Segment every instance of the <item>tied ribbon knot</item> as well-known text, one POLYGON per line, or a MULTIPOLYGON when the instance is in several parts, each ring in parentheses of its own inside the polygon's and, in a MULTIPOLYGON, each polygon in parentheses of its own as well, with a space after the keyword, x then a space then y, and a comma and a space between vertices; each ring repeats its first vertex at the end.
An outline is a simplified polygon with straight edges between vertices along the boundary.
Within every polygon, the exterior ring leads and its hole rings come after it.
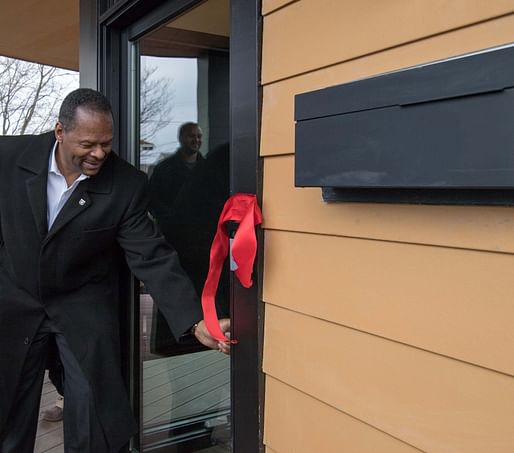
POLYGON ((201 298, 205 324, 212 337, 218 341, 236 343, 235 339, 230 340, 224 334, 220 328, 215 305, 215 298, 224 260, 227 256, 229 248, 229 237, 225 223, 231 221, 239 223, 238 227, 232 242, 232 257, 237 266, 234 274, 245 288, 251 287, 252 283, 251 277, 257 248, 257 244, 255 232, 255 226, 262 223, 262 215, 256 200, 256 196, 251 194, 235 194, 229 198, 225 204, 219 219, 215 236, 211 247, 209 271, 203 289, 201 298))

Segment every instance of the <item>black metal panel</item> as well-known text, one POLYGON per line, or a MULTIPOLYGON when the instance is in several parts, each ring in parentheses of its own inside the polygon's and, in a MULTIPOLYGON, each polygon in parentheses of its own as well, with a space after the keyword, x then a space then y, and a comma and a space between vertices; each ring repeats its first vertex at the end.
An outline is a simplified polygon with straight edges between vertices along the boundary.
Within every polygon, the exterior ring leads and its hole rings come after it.
MULTIPOLYGON (((106 26, 127 27, 150 12, 150 13, 156 9, 162 9, 165 13, 169 8, 169 3, 164 0, 119 0, 116 4, 103 10, 99 20, 102 25, 106 26)), ((181 0, 173 0, 174 3, 173 8, 175 8, 177 3, 181 4, 181 0)), ((187 2, 191 3, 191 0, 183 0, 187 2)), ((197 2, 203 0, 196 0, 197 2)))
POLYGON ((433 205, 481 205, 514 206, 514 190, 466 189, 389 189, 385 190, 373 189, 352 189, 330 188, 322 188, 322 196, 324 201, 329 202, 356 202, 363 203, 367 202, 380 203, 430 204, 433 205))
POLYGON ((501 49, 472 54, 393 72, 299 95, 295 99, 295 117, 297 121, 396 105, 405 105, 501 90, 514 86, 514 47, 509 47, 501 49))
MULTIPOLYGON (((260 171, 259 164, 259 140, 261 93, 259 86, 260 62, 261 19, 260 12, 262 3, 258 0, 231 0, 230 70, 231 177, 231 193, 242 192, 256 194, 260 194, 259 183, 260 171)), ((259 229, 258 233, 259 255, 253 276, 254 284, 249 290, 244 288, 236 281, 232 281, 233 299, 231 316, 233 324, 233 334, 240 342, 233 347, 231 358, 231 374, 232 390, 231 399, 233 419, 233 452, 258 453, 262 447, 262 437, 263 377, 261 372, 262 318, 262 306, 259 295, 260 270, 262 269, 262 235, 259 229)))
POLYGON ((479 195, 479 189, 514 189, 514 129, 511 124, 514 113, 514 47, 509 47, 380 76, 297 96, 296 101, 296 141, 295 174, 297 186, 336 188, 347 190, 325 191, 325 198, 331 200, 352 198, 362 201, 510 204, 511 195, 498 197, 499 191, 488 190, 487 195, 479 195), (368 189, 355 198, 357 189, 368 189), (432 193, 433 189, 450 189, 432 193))
POLYGON ((386 187, 409 188, 431 187, 450 188, 514 188, 514 126, 514 90, 508 90, 477 96, 470 96, 402 107, 397 106, 298 122, 296 129, 296 184, 302 186, 343 187, 386 187))
POLYGON ((173 0, 172 2, 160 0, 151 0, 155 5, 152 7, 149 0, 142 1, 140 0, 130 12, 130 16, 139 18, 144 11, 145 15, 144 20, 132 22, 129 27, 129 39, 134 40, 139 38, 167 22, 171 16, 177 16, 202 2, 202 0, 173 0))

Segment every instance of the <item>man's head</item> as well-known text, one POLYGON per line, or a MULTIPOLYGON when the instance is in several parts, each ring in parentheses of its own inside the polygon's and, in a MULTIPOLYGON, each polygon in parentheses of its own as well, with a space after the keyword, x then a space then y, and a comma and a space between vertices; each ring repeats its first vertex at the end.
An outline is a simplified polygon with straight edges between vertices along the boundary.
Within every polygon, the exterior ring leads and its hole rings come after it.
POLYGON ((80 88, 68 94, 61 105, 58 122, 55 127, 55 134, 58 145, 56 153, 56 159, 60 170, 67 179, 75 180, 81 173, 90 176, 97 174, 111 150, 113 133, 113 121, 110 103, 104 95, 92 89, 80 88))
POLYGON ((202 131, 198 124, 193 122, 188 122, 181 125, 178 132, 178 137, 180 144, 180 149, 183 154, 187 157, 196 156, 199 151, 202 144, 202 131))

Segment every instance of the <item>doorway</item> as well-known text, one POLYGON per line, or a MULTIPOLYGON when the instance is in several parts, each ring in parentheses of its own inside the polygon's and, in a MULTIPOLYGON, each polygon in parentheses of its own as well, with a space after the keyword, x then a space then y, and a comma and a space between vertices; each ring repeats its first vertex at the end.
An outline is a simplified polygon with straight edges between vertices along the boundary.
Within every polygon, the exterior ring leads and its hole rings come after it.
MULTIPOLYGON (((230 23, 228 0, 209 0, 169 21, 139 38, 136 43, 139 93, 139 142, 137 164, 149 176, 150 213, 169 243, 177 252, 183 268, 193 283, 199 298, 208 272, 210 247, 215 234, 218 218, 229 193, 229 44, 230 23)), ((175 340, 166 323, 144 286, 139 286, 140 323, 141 412, 142 422, 141 451, 227 453, 232 451, 230 388, 230 357, 208 350, 191 339, 175 340)), ((219 317, 230 317, 229 273, 227 267, 222 274, 216 302, 219 317)))
MULTIPOLYGON (((180 74, 155 70, 154 77, 171 77, 171 97, 178 104, 184 102, 196 107, 196 120, 203 132, 201 153, 208 161, 211 150, 222 148, 228 132, 229 152, 219 153, 228 157, 229 193, 258 193, 260 172, 258 152, 259 145, 260 97, 259 77, 260 55, 261 4, 259 0, 129 0, 112 0, 97 3, 84 0, 81 4, 81 15, 86 23, 94 16, 98 20, 96 33, 86 27, 80 28, 88 39, 81 39, 81 80, 98 80, 98 88, 111 99, 115 118, 119 118, 114 144, 122 157, 146 171, 151 178, 157 164, 178 147, 179 140, 173 131, 168 131, 169 142, 159 142, 155 136, 148 139, 140 124, 141 92, 141 76, 147 65, 151 71, 157 58, 190 64, 188 71, 191 85, 189 101, 183 101, 175 92, 180 74), (228 103, 228 126, 222 101, 228 103), (162 155, 155 156, 158 145, 164 150, 162 155), (223 24, 224 32, 211 28, 223 24), (217 7, 208 9, 213 2, 217 7)), ((210 438, 219 443, 206 448, 231 448, 235 452, 258 453, 262 447, 263 377, 261 370, 262 307, 259 301, 259 256, 254 273, 254 285, 247 290, 231 277, 228 290, 232 337, 239 340, 219 375, 229 376, 229 397, 212 409, 212 421, 199 420, 197 424, 199 444, 210 438), (222 445, 217 434, 224 430, 231 439, 222 445)), ((135 415, 140 422, 140 431, 131 444, 132 451, 201 451, 202 445, 196 445, 191 428, 195 422, 191 416, 185 424, 189 426, 182 433, 172 417, 164 420, 145 418, 145 404, 151 401, 145 393, 144 378, 157 371, 157 364, 167 362, 176 377, 180 360, 189 361, 210 351, 196 350, 194 345, 168 343, 168 351, 155 351, 155 346, 163 345, 154 329, 154 308, 139 283, 130 284, 128 274, 122 283, 122 297, 131 301, 122 324, 124 367, 135 415)), ((195 122, 194 111, 181 116, 182 106, 172 106, 172 120, 177 128, 184 121, 195 122)), ((165 386, 171 387, 169 378, 165 386)))

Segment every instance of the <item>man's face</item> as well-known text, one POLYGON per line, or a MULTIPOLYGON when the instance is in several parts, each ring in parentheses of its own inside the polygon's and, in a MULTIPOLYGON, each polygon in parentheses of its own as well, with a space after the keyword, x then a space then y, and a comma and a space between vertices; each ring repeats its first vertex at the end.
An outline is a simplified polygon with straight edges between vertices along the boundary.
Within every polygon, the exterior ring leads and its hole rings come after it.
POLYGON ((74 124, 71 129, 65 130, 61 122, 57 122, 55 129, 55 137, 59 141, 56 153, 56 158, 59 168, 65 177, 70 176, 78 177, 80 173, 89 176, 96 175, 100 170, 108 155, 111 151, 113 132, 112 118, 109 114, 91 111, 80 107, 76 111, 74 124))
POLYGON ((181 137, 181 146, 183 150, 186 154, 191 155, 199 152, 202 142, 202 132, 199 126, 190 126, 185 129, 181 137))

